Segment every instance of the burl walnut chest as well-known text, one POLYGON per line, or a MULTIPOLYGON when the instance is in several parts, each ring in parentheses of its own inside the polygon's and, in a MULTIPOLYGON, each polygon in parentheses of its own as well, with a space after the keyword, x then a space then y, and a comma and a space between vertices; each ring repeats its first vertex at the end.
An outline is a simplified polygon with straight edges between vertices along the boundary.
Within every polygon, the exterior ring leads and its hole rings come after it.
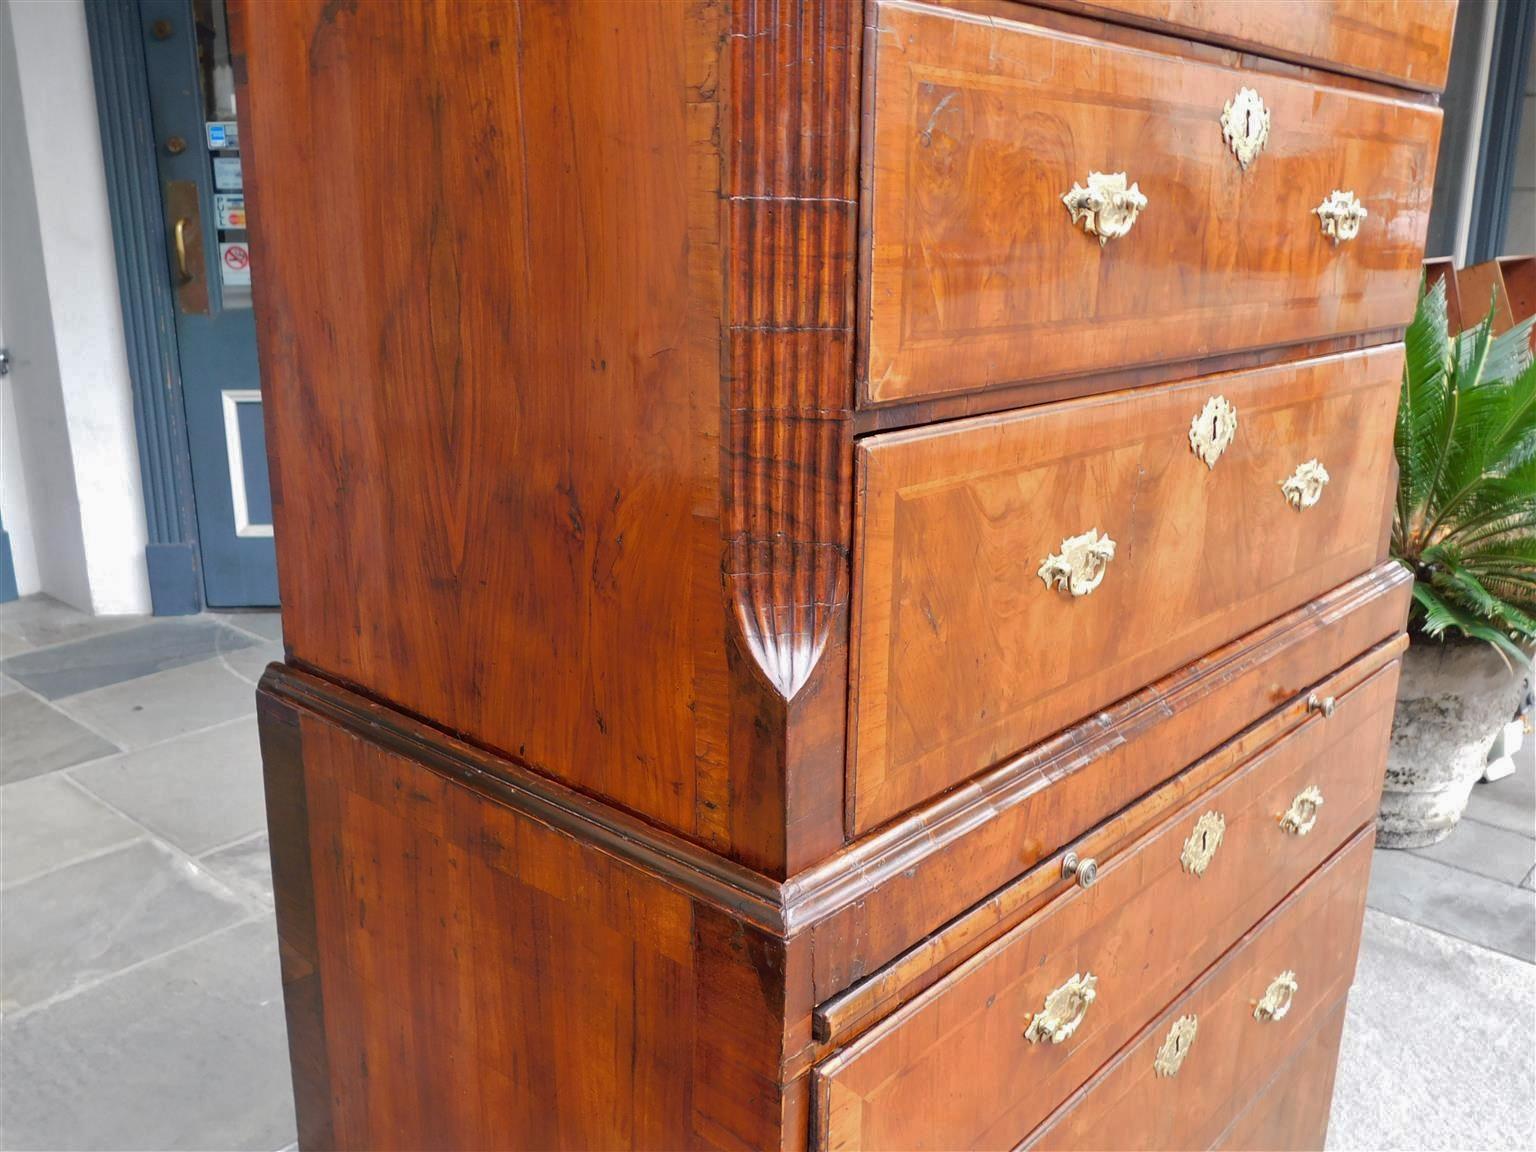
POLYGON ((1410 583, 1386 558, 1402 331, 1414 310, 1455 5, 1437 0, 1050 0, 633 0, 629 2, 246 0, 235 19, 287 659, 265 674, 259 704, 300 1143, 307 1148, 693 1148, 1316 1147, 1322 1142, 1360 926, 1410 583))

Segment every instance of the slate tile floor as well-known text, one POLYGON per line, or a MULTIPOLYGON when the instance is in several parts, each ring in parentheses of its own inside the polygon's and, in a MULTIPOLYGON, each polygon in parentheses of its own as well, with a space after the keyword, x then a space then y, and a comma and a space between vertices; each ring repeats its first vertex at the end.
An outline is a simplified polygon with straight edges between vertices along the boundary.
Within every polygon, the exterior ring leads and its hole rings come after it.
MULTIPOLYGON (((43 597, 0 605, 0 1096, 0 1148, 281 1149, 294 1140, 254 713, 254 684, 266 662, 281 657, 280 626, 275 613, 237 613, 180 620, 91 618, 43 597)), ((1447 842, 1419 853, 1377 852, 1359 972, 1351 1002, 1329 1136, 1329 1148, 1522 1148, 1536 1145, 1536 762, 1528 747, 1515 777, 1476 789, 1468 817, 1447 842)))
POLYGON ((283 1149, 295 1140, 279 977, 255 720, 254 684, 266 662, 282 657, 276 613, 234 613, 184 619, 92 618, 40 596, 0 606, 0 1041, 0 1145, 7 1149, 283 1149))

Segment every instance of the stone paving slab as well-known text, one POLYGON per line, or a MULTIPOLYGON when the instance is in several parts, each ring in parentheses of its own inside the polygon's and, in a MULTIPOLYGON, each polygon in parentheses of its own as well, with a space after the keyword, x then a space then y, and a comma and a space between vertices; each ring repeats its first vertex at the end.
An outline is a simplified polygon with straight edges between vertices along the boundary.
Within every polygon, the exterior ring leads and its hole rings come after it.
POLYGON ((257 644, 257 638, 205 617, 182 620, 161 620, 91 638, 32 651, 7 658, 0 665, 0 672, 49 700, 57 700, 187 664, 192 664, 257 644))
POLYGON ((221 656, 114 684, 56 702, 60 710, 127 749, 140 748, 255 713, 257 700, 251 682, 230 669, 221 656), (188 708, 189 699, 198 702, 196 708, 188 708))
POLYGON ((71 777, 90 792, 187 853, 195 856, 262 832, 267 826, 256 718, 249 716, 220 726, 185 735, 154 746, 90 764, 72 772, 71 777))
POLYGON ((58 772, 0 787, 0 852, 3 852, 0 884, 18 883, 47 871, 121 845, 145 834, 140 826, 109 809, 58 772))
POLYGON ((1374 857, 1367 904, 1373 909, 1536 964, 1536 901, 1514 884, 1505 884, 1405 851, 1377 850, 1374 857))
POLYGON ((1536 967, 1373 910, 1367 912, 1359 967, 1346 1020, 1327 1145, 1332 1150, 1447 1149, 1530 1149, 1536 1136, 1536 967))
POLYGON ((269 918, 223 931, 4 1025, 0 1107, 5 1123, 0 1145, 7 1149, 246 1149, 269 1152, 292 1144, 295 1134, 275 930, 269 918))
POLYGON ((0 784, 8 784, 38 776, 63 768, 95 760, 118 751, 118 747, 91 730, 27 693, 18 691, 0 697, 0 784))
MULTIPOLYGON (((67 993, 248 917, 250 912, 229 890, 201 868, 152 841, 140 839, 121 848, 3 889, 4 933, 0 933, 0 997, 7 1014, 67 993)), ((79 1036, 78 1043, 95 1043, 98 1037, 79 1036)))

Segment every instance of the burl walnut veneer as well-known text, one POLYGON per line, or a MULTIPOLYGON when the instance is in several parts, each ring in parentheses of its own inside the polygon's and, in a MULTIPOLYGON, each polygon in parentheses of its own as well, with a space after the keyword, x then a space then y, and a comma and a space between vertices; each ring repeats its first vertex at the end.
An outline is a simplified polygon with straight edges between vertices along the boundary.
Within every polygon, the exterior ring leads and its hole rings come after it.
POLYGON ((306 1148, 1303 1147, 1321 1142, 1356 947, 1411 580, 1386 559, 1397 378, 1423 250, 1453 3, 1010 0, 232 0, 286 651, 259 691, 279 935, 301 1144, 306 1148))

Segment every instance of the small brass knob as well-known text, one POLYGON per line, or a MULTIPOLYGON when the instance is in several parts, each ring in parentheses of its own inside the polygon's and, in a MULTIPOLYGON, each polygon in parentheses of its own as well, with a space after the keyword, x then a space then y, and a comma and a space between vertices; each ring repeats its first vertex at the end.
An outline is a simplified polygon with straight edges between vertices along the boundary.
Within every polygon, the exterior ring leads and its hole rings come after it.
POLYGON ((165 148, 167 153, 174 156, 179 155, 185 152, 187 146, 184 138, 177 135, 172 135, 165 141, 165 148))
POLYGON ((1094 858, 1080 859, 1076 851, 1069 851, 1063 856, 1062 869, 1063 877, 1069 879, 1075 878, 1078 885, 1084 889, 1094 886, 1098 877, 1098 866, 1094 858))
POLYGON ((1334 696, 1320 697, 1314 693, 1308 696, 1307 707, 1308 712, 1319 712, 1326 718, 1332 717, 1336 707, 1336 700, 1334 696))

